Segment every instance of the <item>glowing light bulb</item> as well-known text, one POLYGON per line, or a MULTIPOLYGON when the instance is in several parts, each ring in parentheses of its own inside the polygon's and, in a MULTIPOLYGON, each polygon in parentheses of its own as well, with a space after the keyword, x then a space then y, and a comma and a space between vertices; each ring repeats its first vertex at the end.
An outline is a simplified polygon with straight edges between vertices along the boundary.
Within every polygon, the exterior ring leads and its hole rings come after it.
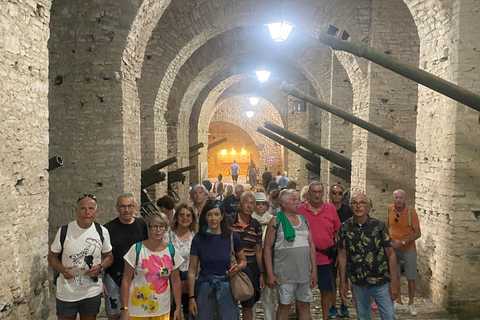
POLYGON ((271 23, 267 24, 271 37, 274 41, 279 42, 285 41, 288 37, 293 28, 293 24, 290 23, 284 20, 280 22, 271 23))
POLYGON ((231 149, 231 154, 234 155, 236 154, 236 152, 234 148, 231 149))
POLYGON ((226 155, 227 154, 227 150, 226 149, 222 149, 221 152, 222 155, 226 155))

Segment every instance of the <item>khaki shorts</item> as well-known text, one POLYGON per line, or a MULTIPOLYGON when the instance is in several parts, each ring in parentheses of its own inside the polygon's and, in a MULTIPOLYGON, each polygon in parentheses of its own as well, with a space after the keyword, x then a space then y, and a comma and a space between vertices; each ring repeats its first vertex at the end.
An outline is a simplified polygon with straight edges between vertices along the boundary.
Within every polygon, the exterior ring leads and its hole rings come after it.
POLYGON ((309 302, 313 301, 313 296, 309 281, 305 283, 289 283, 276 285, 277 300, 278 300, 280 304, 288 305, 291 304, 294 298, 302 302, 309 302))
POLYGON ((405 251, 395 250, 396 259, 397 263, 397 275, 400 276, 401 272, 401 265, 403 261, 405 272, 405 276, 408 280, 412 280, 416 279, 418 274, 417 265, 417 254, 415 249, 411 250, 405 251))

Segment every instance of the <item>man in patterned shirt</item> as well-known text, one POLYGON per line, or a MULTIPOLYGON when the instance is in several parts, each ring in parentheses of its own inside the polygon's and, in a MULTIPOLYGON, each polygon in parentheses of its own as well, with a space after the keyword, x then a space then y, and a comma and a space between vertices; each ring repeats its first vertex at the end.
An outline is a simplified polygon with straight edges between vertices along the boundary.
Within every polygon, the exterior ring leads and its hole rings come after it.
POLYGON ((348 288, 345 276, 345 269, 348 261, 348 265, 352 287, 359 320, 370 320, 371 305, 370 296, 375 299, 382 320, 395 320, 393 302, 398 296, 396 269, 396 259, 390 235, 385 224, 367 215, 369 199, 364 193, 356 193, 351 199, 351 208, 354 215, 342 224, 336 237, 336 241, 339 251, 338 262, 342 297, 346 298, 348 288))

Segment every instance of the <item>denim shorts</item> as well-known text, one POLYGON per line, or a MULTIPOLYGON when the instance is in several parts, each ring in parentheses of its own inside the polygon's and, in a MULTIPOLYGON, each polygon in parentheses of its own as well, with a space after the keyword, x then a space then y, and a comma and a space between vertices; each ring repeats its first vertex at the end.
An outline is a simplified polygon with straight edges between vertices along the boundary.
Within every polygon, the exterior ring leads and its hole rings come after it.
POLYGON ((56 300, 56 313, 58 318, 66 318, 76 316, 77 314, 92 315, 97 315, 100 310, 101 299, 102 295, 100 294, 92 298, 88 298, 73 302, 67 302, 57 299, 56 300))

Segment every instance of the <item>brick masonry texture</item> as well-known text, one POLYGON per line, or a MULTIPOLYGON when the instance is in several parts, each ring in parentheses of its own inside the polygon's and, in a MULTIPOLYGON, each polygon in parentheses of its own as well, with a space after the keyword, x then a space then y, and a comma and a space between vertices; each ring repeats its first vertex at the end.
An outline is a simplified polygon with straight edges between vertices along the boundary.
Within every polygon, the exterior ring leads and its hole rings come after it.
MULTIPOLYGON (((199 156, 189 159, 188 146, 201 142, 208 144, 210 129, 219 137, 235 125, 250 138, 258 153, 258 165, 263 171, 267 154, 275 154, 276 164, 301 186, 320 178, 329 186, 340 181, 328 172, 332 164, 322 159, 320 177, 307 172, 304 159, 256 133, 256 127, 268 120, 352 159, 351 189, 368 193, 374 202, 374 214, 382 219, 394 189, 403 187, 408 193, 408 205, 414 205, 419 213, 423 236, 417 241, 421 291, 434 302, 465 319, 477 317, 480 310, 480 236, 480 185, 478 112, 391 72, 371 62, 344 52, 333 51, 317 41, 323 23, 331 23, 347 29, 353 36, 390 55, 478 93, 480 4, 472 0, 283 0, 195 0, 191 1, 145 0, 20 0, 0 2, 2 25, 0 51, 1 92, 0 137, 0 189, 4 195, 0 203, 0 240, 9 247, 0 257, 0 319, 44 319, 48 311, 44 301, 48 293, 46 258, 49 243, 58 227, 73 219, 75 202, 80 193, 95 193, 99 200, 99 220, 102 224, 115 216, 114 202, 118 192, 140 193, 140 171, 172 155, 179 159, 171 168, 208 162, 207 146, 201 149, 199 156), (307 104, 307 112, 292 111, 293 99, 277 89, 283 80, 318 98, 416 143, 417 153, 413 154, 376 136, 307 104), (275 43, 269 39, 264 24, 281 16, 296 25, 287 42, 275 43), (253 93, 262 97, 257 119, 248 120, 242 115, 246 97, 253 93), (267 62, 274 72, 267 84, 259 85, 252 72, 258 64, 267 62), (57 155, 63 158, 64 166, 47 174, 48 158, 57 155)), ((165 194, 166 182, 148 189, 156 197, 165 194)), ((186 185, 199 181, 198 171, 187 174, 186 185)), ((189 187, 180 185, 175 187, 184 201, 189 187)))

